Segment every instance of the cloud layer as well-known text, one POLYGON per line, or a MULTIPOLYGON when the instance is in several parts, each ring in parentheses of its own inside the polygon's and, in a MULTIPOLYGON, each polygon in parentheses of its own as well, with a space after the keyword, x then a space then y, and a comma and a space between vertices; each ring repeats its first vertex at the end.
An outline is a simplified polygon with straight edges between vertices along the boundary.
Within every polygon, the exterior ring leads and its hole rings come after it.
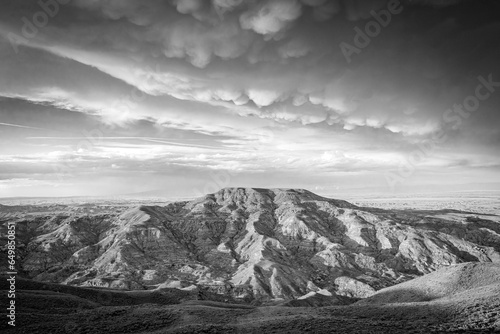
POLYGON ((415 170, 404 183, 443 183, 442 167, 450 170, 449 179, 458 175, 462 182, 481 182, 488 177, 498 177, 499 118, 500 92, 492 91, 473 112, 457 110, 455 106, 466 103, 485 77, 500 82, 498 35, 500 31, 498 7, 493 1, 400 1, 401 13, 392 15, 389 23, 360 48, 357 33, 376 21, 373 12, 387 13, 395 1, 245 0, 126 0, 78 1, 45 8, 34 2, 21 0, 3 2, 0 17, 0 137, 10 145, 0 149, 0 178, 5 180, 2 195, 21 194, 31 179, 43 193, 50 182, 78 194, 88 192, 81 182, 72 188, 74 181, 95 178, 110 180, 109 192, 127 177, 135 180, 138 190, 154 187, 155 179, 161 178, 164 185, 186 182, 182 195, 213 181, 212 171, 232 171, 231 184, 249 183, 258 178, 275 186, 318 185, 314 182, 388 187, 386 173, 413 166, 415 170), (416 164, 410 155, 426 145, 433 145, 416 164), (347 60, 340 44, 346 43, 359 49, 347 60), (58 175, 61 165, 72 172, 58 175), (438 134, 446 139, 436 144, 438 134), (96 138, 86 139, 85 134, 91 133, 96 138), (21 190, 14 190, 18 178, 21 190))

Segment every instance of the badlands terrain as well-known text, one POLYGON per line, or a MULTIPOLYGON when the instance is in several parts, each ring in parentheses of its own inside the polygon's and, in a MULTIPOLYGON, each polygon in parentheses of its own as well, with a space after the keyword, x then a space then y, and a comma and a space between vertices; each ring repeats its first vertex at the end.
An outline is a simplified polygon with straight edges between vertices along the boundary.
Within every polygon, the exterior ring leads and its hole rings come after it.
MULTIPOLYGON (((494 211, 478 212, 448 209, 427 210, 372 207, 319 196, 306 190, 284 189, 226 188, 198 199, 178 202, 123 203, 112 201, 61 203, 48 202, 0 206, 3 237, 8 222, 16 222, 17 250, 17 326, 8 330, 21 333, 194 333, 302 333, 492 332, 500 328, 500 217, 494 211)), ((6 271, 5 253, 2 257, 2 272, 6 271)))

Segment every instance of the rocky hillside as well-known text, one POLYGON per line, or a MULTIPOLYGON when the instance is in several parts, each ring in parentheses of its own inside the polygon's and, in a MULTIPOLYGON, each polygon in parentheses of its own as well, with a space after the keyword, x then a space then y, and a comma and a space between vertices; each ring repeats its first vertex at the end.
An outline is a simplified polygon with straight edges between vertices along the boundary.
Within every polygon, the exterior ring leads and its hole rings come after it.
MULTIPOLYGON (((174 288, 134 291, 125 291, 103 288, 78 287, 52 283, 40 282, 18 278, 16 282, 16 325, 14 329, 5 322, 0 323, 0 331, 9 328, 9 333, 117 333, 183 333, 371 333, 389 334, 412 333, 500 333, 500 264, 490 263, 470 262, 448 266, 417 278, 379 291, 373 296, 353 303, 352 298, 333 295, 324 289, 296 299, 287 301, 273 301, 259 307, 226 301, 214 294, 206 300, 197 300, 197 291, 183 291, 174 288)), ((3 275, 0 279, 0 289, 9 290, 9 284, 3 275)), ((9 302, 4 293, 0 300, 9 302)))
POLYGON ((45 281, 61 282, 66 284, 102 286, 126 289, 158 288, 199 289, 201 299, 204 291, 247 300, 296 299, 312 293, 359 298, 369 297, 377 291, 450 265, 465 262, 500 262, 500 225, 495 220, 457 211, 395 211, 358 207, 345 201, 325 198, 301 189, 261 189, 227 188, 192 201, 170 203, 164 206, 143 206, 123 211, 92 214, 40 214, 9 216, 2 220, 17 220, 18 237, 21 242, 19 263, 26 276, 45 281))

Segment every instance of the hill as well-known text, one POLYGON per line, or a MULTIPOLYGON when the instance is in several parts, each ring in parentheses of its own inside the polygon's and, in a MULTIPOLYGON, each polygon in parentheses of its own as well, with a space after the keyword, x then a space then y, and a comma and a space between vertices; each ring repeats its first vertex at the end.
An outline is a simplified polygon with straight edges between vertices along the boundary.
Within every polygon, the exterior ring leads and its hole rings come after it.
POLYGON ((359 302, 361 304, 405 303, 433 301, 443 299, 449 300, 454 299, 466 300, 477 299, 483 296, 497 298, 500 294, 500 264, 494 263, 465 263, 442 268, 436 271, 418 278, 393 286, 379 290, 372 296, 359 302))
POLYGON ((194 200, 119 209, 88 203, 84 212, 59 207, 56 213, 36 210, 25 213, 16 211, 15 207, 9 207, 9 212, 15 212, 2 220, 17 222, 19 269, 25 276, 39 281, 128 290, 144 290, 162 287, 184 289, 200 289, 208 293, 216 293, 235 300, 266 302, 277 300, 295 300, 323 290, 333 295, 356 299, 369 297, 377 291, 451 265, 467 262, 500 262, 500 225, 494 221, 448 210, 436 211, 404 211, 359 207, 343 200, 325 198, 303 189, 273 189, 227 188, 194 200))

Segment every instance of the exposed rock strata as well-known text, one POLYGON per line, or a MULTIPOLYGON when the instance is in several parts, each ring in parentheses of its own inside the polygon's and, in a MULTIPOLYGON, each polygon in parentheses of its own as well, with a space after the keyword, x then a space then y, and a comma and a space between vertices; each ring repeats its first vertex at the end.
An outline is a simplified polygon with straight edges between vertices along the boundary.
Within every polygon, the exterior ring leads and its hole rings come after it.
POLYGON ((28 273, 40 280, 50 280, 78 285, 94 285, 133 289, 161 284, 180 288, 203 287, 213 292, 251 299, 295 299, 312 292, 327 291, 347 297, 364 298, 372 295, 375 291, 428 273, 443 267, 463 262, 500 262, 500 225, 485 219, 457 221, 433 216, 427 212, 391 211, 358 207, 344 201, 325 198, 305 190, 228 188, 192 201, 171 203, 165 206, 141 206, 116 215, 111 214, 43 217, 19 220, 18 225, 31 224, 36 237, 30 240, 23 266, 28 273))

